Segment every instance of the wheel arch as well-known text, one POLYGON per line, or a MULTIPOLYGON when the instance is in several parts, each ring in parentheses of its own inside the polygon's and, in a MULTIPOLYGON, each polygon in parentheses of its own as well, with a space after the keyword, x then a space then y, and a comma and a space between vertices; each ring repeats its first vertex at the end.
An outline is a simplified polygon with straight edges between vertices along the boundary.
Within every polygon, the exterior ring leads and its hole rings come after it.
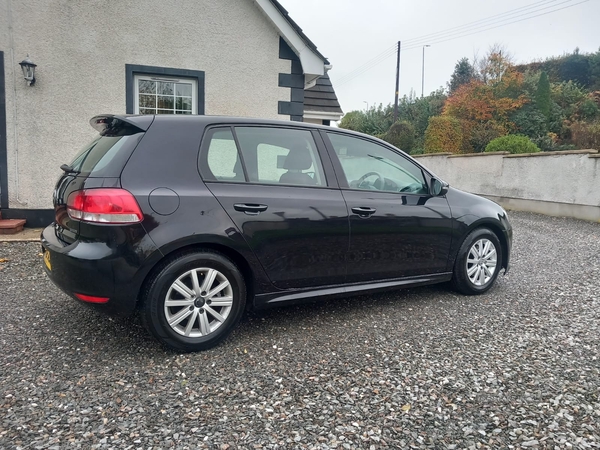
POLYGON ((470 224, 459 240, 459 244, 457 248, 457 253, 455 256, 455 260, 458 255, 458 251, 463 244, 468 235, 477 229, 482 228, 490 229, 497 237, 502 247, 502 268, 507 269, 508 263, 509 245, 506 237, 499 222, 494 221, 486 218, 478 220, 470 224))
POLYGON ((469 235, 475 230, 479 228, 487 228, 495 234, 502 247, 502 268, 507 269, 510 249, 508 240, 502 229, 501 222, 488 217, 484 218, 480 218, 470 215, 461 217, 457 220, 463 225, 460 229, 460 235, 456 240, 456 245, 453 245, 452 259, 451 263, 453 267, 461 247, 469 235))
POLYGON ((227 244, 221 242, 209 241, 198 241, 196 242, 187 242, 174 246, 172 245, 157 252, 161 255, 153 259, 152 264, 146 268, 145 275, 140 285, 139 293, 136 304, 138 308, 141 306, 143 299, 141 298, 153 276, 172 260, 183 254, 188 253, 204 251, 219 253, 231 260, 239 269, 244 279, 246 285, 247 299, 250 300, 247 304, 252 306, 254 297, 257 291, 257 282, 256 271, 240 251, 227 244))

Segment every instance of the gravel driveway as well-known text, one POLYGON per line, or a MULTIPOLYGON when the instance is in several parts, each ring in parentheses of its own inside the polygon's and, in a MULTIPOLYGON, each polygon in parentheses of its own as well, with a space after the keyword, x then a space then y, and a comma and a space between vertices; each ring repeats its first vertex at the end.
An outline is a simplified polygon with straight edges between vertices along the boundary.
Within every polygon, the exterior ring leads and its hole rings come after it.
POLYGON ((225 343, 208 352, 180 355, 162 350, 135 321, 109 319, 80 305, 57 290, 43 274, 39 244, 0 243, 0 275, 0 448, 210 448, 223 449, 368 448, 600 448, 600 224, 511 212, 515 235, 512 269, 488 294, 469 298, 455 294, 443 286, 420 288, 248 314, 225 343))

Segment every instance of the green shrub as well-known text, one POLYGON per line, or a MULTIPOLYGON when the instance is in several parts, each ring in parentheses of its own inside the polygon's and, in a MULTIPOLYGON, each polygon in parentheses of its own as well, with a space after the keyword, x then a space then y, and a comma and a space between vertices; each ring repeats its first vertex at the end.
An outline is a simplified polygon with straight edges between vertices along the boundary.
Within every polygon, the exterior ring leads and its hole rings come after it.
POLYGON ((512 154, 531 153, 539 152, 540 151, 539 147, 526 136, 514 135, 509 135, 505 136, 499 137, 491 141, 485 148, 485 152, 495 152, 506 151, 512 154))
POLYGON ((419 155, 424 154, 424 152, 423 148, 415 148, 409 153, 412 155, 419 155))
POLYGON ((543 151, 554 151, 556 144, 555 140, 553 138, 554 135, 551 133, 547 133, 546 135, 540 136, 531 140, 536 145, 543 151))
POLYGON ((580 117, 584 120, 589 121, 596 119, 600 114, 600 109, 596 103, 592 99, 588 98, 580 104, 577 112, 580 117))
POLYGON ((460 153, 462 145, 462 128, 459 120, 450 116, 435 116, 429 118, 428 126, 425 132, 424 153, 439 153, 443 152, 460 153))
POLYGON ((534 104, 528 104, 511 115, 511 119, 514 124, 516 132, 532 139, 536 139, 546 135, 548 131, 547 123, 548 119, 534 104))
POLYGON ((407 121, 398 121, 394 123, 383 137, 384 140, 398 148, 408 153, 411 151, 414 146, 415 140, 415 127, 407 121))

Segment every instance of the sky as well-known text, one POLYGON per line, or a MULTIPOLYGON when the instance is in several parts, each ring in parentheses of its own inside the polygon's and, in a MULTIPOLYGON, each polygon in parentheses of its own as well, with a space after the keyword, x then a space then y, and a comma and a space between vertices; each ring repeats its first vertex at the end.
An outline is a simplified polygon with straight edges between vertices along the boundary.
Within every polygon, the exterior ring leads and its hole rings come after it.
POLYGON ((420 97, 422 86, 423 45, 431 44, 425 51, 424 89, 425 95, 441 87, 445 87, 459 58, 468 57, 471 61, 476 54, 483 55, 493 44, 501 44, 512 56, 517 64, 572 52, 577 47, 583 52, 596 52, 600 47, 600 0, 505 0, 501 1, 475 0, 279 0, 291 16, 330 61, 333 67, 329 74, 344 112, 366 108, 381 103, 386 105, 394 101, 396 66, 396 42, 401 40, 400 96, 407 95, 412 91, 420 97), (446 29, 462 27, 452 32, 443 33, 446 29), (456 35, 471 33, 471 35, 450 39, 456 35), (377 57, 380 64, 368 63, 377 57), (358 74, 361 67, 370 69, 358 74), (467 25, 484 19, 488 21, 467 25), (417 39, 435 33, 441 34, 417 39), (540 16, 522 20, 534 15, 540 16))

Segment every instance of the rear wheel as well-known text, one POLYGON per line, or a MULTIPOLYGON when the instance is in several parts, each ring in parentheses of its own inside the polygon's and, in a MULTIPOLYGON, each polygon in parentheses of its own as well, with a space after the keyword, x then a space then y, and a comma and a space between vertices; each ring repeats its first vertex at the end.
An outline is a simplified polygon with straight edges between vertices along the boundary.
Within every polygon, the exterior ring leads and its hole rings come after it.
POLYGON ((142 321, 151 334, 167 347, 179 351, 198 351, 212 348, 226 338, 240 319, 245 307, 246 297, 246 290, 243 277, 235 264, 221 254, 209 252, 194 252, 183 254, 167 263, 149 282, 143 296, 142 321))
POLYGON ((464 294, 471 295, 484 293, 491 288, 497 277, 502 266, 502 247, 497 237, 491 230, 484 228, 479 228, 470 233, 462 244, 455 262, 453 278, 452 283, 455 289, 464 294))

